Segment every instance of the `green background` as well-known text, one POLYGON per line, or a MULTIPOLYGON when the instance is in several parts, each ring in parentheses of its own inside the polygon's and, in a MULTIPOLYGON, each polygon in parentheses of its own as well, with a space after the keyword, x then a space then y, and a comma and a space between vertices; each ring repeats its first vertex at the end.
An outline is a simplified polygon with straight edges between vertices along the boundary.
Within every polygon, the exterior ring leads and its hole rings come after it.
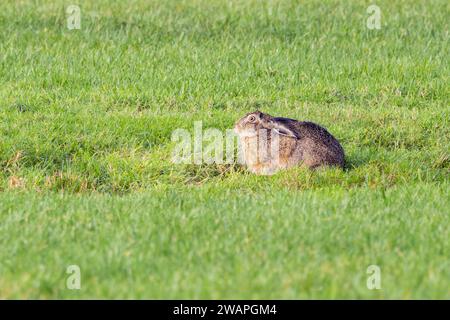
POLYGON ((449 175, 450 171, 449 40, 450 3, 444 0, 418 1, 376 1, 381 11, 381 30, 369 30, 366 26, 368 1, 230 1, 208 0, 180 1, 81 1, 81 30, 68 30, 66 9, 70 1, 1 1, 0 10, 0 298, 256 298, 260 299, 337 298, 449 298, 449 175), (171 161, 173 129, 184 128, 192 132, 194 121, 202 121, 204 128, 230 129, 241 116, 256 109, 278 116, 314 121, 324 126, 340 140, 346 152, 346 170, 329 169, 314 171, 294 168, 269 177, 252 175, 238 165, 174 165, 171 161), (66 268, 73 263, 81 267, 81 290, 66 289, 66 268), (368 265, 380 266, 382 290, 367 290, 368 265))

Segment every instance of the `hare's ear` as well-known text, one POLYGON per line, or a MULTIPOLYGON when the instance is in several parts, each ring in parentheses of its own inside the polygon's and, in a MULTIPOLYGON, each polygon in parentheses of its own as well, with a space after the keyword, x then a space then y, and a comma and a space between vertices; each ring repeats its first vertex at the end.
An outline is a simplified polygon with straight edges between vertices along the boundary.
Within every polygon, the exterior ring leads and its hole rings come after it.
POLYGON ((273 126, 273 130, 279 134, 285 136, 292 137, 298 139, 300 138, 298 134, 293 130, 289 127, 289 125, 282 122, 276 121, 271 121, 271 125, 273 126))

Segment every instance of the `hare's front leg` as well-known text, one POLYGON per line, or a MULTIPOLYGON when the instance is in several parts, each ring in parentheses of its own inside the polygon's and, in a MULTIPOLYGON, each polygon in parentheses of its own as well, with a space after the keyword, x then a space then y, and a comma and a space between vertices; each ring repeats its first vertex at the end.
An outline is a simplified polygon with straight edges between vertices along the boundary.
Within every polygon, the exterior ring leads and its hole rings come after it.
POLYGON ((252 173, 260 175, 272 175, 278 171, 277 167, 270 163, 260 163, 256 164, 249 166, 249 169, 252 173))

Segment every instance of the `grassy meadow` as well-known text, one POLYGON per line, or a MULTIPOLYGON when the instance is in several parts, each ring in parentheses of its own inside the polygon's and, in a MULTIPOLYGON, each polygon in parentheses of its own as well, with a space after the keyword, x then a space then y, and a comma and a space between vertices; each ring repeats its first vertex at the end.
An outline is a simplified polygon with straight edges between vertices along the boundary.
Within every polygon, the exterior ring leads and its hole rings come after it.
POLYGON ((381 30, 366 27, 368 1, 325 1, 261 0, 77 1, 81 11, 81 30, 68 30, 66 8, 72 2, 59 0, 2 0, 0 4, 0 298, 15 298, 280 299, 342 298, 387 299, 450 299, 450 91, 449 2, 445 0, 377 1, 381 14, 381 30), (172 164, 172 132, 179 127, 193 132, 194 122, 201 120, 204 128, 230 129, 236 120, 256 108, 273 115, 318 122, 339 139, 346 152, 346 170, 328 169, 311 171, 295 167, 272 176, 254 176, 237 164, 172 164), (69 290, 66 285, 68 265, 81 267, 81 290, 69 290), (381 269, 381 290, 369 290, 366 284, 370 264, 381 269))

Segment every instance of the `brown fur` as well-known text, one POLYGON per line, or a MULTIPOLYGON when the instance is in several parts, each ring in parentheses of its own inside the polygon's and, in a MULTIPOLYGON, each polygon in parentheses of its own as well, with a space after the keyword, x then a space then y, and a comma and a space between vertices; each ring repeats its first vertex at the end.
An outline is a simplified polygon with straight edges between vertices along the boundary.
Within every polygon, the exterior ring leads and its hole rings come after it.
POLYGON ((255 111, 238 120, 235 126, 235 131, 239 136, 243 150, 244 160, 249 170, 257 174, 272 174, 281 169, 288 168, 296 165, 310 167, 311 169, 323 166, 337 166, 342 168, 344 165, 344 150, 338 141, 324 128, 312 122, 303 122, 292 119, 272 117, 259 111, 255 111), (273 150, 279 150, 278 156, 274 156, 275 152, 271 152, 273 143, 273 150), (278 140, 279 148, 275 148, 278 140))

